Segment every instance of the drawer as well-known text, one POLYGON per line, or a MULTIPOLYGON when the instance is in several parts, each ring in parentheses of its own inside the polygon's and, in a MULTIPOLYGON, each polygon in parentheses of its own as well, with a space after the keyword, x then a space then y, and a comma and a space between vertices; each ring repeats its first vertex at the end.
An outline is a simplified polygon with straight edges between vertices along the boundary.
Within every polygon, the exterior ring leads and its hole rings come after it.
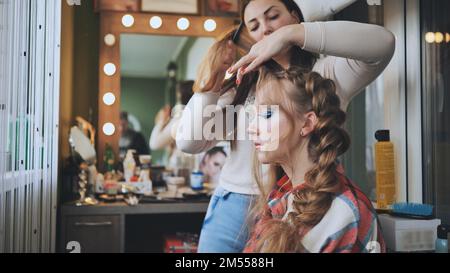
POLYGON ((79 245, 81 253, 119 253, 121 244, 121 229, 120 216, 69 216, 66 218, 65 229, 65 233, 63 245, 66 246, 70 242, 74 242, 79 245))

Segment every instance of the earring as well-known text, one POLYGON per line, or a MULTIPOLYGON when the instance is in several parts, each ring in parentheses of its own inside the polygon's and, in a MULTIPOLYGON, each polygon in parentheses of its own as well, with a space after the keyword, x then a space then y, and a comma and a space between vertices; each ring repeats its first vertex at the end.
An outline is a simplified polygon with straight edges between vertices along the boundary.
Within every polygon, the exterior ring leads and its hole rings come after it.
POLYGON ((305 132, 301 131, 301 136, 304 137, 304 133, 305 132))

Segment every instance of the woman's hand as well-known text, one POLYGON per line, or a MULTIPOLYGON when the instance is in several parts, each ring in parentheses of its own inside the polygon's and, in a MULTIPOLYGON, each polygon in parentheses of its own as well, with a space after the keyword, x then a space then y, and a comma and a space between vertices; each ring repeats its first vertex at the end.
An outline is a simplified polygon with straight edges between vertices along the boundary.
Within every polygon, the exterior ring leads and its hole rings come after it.
POLYGON ((303 46, 304 42, 304 28, 302 24, 295 24, 282 27, 260 41, 253 45, 249 53, 243 57, 234 65, 228 70, 228 73, 233 73, 238 72, 237 83, 239 84, 243 76, 244 75, 259 68, 263 63, 290 49, 294 45, 303 46))
POLYGON ((168 105, 167 105, 161 109, 157 114, 155 120, 155 124, 157 125, 161 124, 164 127, 170 120, 171 111, 171 107, 168 105))

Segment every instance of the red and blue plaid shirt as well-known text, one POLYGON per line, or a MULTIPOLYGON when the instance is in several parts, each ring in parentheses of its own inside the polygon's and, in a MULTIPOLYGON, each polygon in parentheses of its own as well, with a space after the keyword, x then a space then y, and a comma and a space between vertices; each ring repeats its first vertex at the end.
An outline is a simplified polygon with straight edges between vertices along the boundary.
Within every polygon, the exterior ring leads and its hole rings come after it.
MULTIPOLYGON (((386 251, 385 244, 378 221, 376 212, 367 196, 345 176, 342 167, 338 166, 337 172, 341 190, 335 197, 328 211, 317 225, 306 232, 302 240, 302 243, 307 252, 320 253, 362 253, 373 252, 377 253, 386 251)), ((294 192, 301 190, 306 184, 302 184, 294 188, 288 177, 286 176, 279 180, 270 195, 266 209, 262 216, 258 219, 250 239, 244 252, 255 252, 256 243, 261 234, 264 221, 272 219, 282 219, 289 210, 292 209, 289 205, 289 196, 294 192)))

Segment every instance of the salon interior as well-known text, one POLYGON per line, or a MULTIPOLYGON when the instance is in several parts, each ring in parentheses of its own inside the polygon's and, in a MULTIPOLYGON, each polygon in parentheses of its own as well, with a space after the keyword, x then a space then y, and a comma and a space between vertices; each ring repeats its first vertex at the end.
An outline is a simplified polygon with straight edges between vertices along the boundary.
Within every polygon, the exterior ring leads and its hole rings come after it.
MULTIPOLYGON (((233 146, 225 140, 210 150, 194 155, 181 152, 165 127, 173 116, 181 113, 177 107, 189 101, 200 65, 209 49, 224 32, 240 24, 240 1, 62 0, 5 0, 0 2, 1 61, 0 66, 0 253, 197 253, 200 233, 212 194, 219 184, 221 169, 228 159, 233 146), (160 139, 165 133, 169 140, 160 139)), ((345 127, 351 138, 351 147, 340 159, 347 174, 370 199, 377 210, 388 252, 426 253, 447 252, 450 220, 450 114, 450 67, 450 2, 445 0, 356 0, 326 20, 343 20, 379 25, 393 33, 396 39, 394 56, 382 74, 354 98, 348 107, 345 127), (432 208, 432 218, 391 216, 392 210, 376 207, 380 194, 392 194, 391 204, 422 204, 432 208), (390 152, 380 159, 377 150, 379 142, 374 135, 382 130, 389 131, 390 152), (383 191, 383 183, 391 185, 391 191, 383 191), (380 179, 383 166, 388 175, 380 179)))

